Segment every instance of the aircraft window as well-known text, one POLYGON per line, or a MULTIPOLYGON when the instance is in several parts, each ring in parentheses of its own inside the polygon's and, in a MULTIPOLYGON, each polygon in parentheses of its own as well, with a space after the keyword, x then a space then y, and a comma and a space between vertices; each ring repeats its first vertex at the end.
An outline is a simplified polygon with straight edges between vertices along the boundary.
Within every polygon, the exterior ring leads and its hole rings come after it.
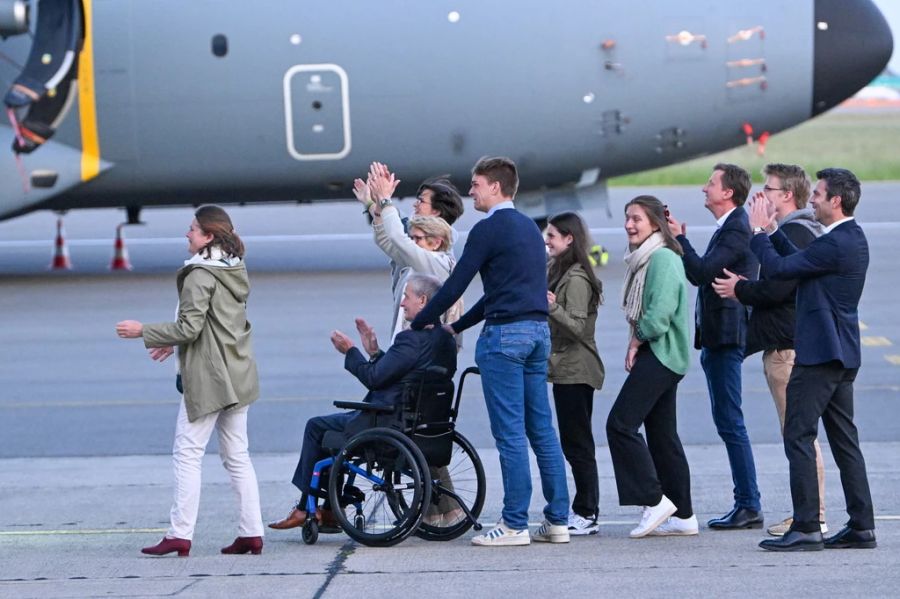
POLYGON ((228 50, 228 46, 227 37, 222 34, 218 34, 212 37, 212 51, 215 56, 219 57, 223 57, 227 54, 228 50))

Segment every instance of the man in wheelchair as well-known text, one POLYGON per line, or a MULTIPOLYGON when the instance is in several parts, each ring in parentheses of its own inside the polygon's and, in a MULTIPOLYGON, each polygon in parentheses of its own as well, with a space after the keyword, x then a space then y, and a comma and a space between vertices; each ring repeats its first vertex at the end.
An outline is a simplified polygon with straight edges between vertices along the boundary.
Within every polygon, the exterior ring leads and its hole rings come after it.
MULTIPOLYGON (((396 407, 402 400, 404 385, 421 377, 428 367, 437 366, 445 369, 449 378, 456 372, 456 341, 436 322, 434 327, 418 331, 406 330, 398 333, 391 347, 385 352, 380 350, 371 327, 363 319, 357 319, 356 324, 360 334, 361 344, 370 357, 366 358, 345 333, 334 331, 331 336, 332 345, 345 357, 344 367, 369 390, 363 402, 396 407)), ((301 527, 309 517, 305 510, 315 463, 329 455, 321 445, 327 431, 357 431, 371 425, 371 416, 359 411, 351 411, 310 418, 307 422, 300 457, 291 482, 301 491, 301 498, 285 519, 268 524, 270 528, 281 530, 301 527)), ((414 274, 408 278, 401 305, 405 320, 412 321, 442 286, 440 281, 432 275, 414 274)), ((316 516, 324 526, 336 526, 330 510, 322 508, 316 516)))

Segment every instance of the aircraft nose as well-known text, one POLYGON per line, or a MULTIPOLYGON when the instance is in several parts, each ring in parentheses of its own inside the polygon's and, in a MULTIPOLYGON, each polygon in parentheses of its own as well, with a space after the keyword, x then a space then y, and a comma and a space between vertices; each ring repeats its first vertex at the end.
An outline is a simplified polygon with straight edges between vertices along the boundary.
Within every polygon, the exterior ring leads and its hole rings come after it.
POLYGON ((893 49, 893 41, 891 31, 882 14, 871 0, 815 0, 814 77, 812 114, 817 115, 833 107, 854 94, 882 72, 890 59, 893 49))

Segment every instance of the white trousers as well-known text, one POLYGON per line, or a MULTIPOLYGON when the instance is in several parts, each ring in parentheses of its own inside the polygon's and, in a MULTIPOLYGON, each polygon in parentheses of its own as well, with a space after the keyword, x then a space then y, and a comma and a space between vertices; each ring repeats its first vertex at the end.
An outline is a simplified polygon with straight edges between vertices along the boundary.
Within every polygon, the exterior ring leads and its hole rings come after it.
POLYGON ((175 478, 174 500, 171 510, 171 526, 166 536, 190 540, 193 536, 198 514, 201 486, 201 467, 207 444, 214 428, 218 431, 219 451, 222 462, 230 476, 232 487, 237 495, 240 509, 239 536, 249 537, 264 536, 257 479, 248 451, 247 424, 248 407, 221 411, 201 417, 193 422, 188 421, 185 405, 182 399, 177 421, 173 449, 174 474, 175 478))

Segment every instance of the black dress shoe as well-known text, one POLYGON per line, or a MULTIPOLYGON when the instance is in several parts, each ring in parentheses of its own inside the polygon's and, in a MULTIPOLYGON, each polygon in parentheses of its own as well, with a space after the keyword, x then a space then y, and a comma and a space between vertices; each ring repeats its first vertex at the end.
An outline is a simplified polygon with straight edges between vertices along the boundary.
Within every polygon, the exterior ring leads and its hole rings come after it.
POLYGON ((762 514, 757 511, 744 508, 734 508, 731 512, 720 518, 709 520, 707 524, 710 529, 728 530, 731 529, 745 529, 762 528, 764 520, 762 514))
POLYGON ((844 527, 841 531, 824 541, 825 548, 830 549, 857 548, 875 548, 877 545, 874 530, 859 530, 848 527, 844 527))
POLYGON ((820 531, 806 533, 794 530, 788 530, 781 538, 775 539, 767 539, 760 542, 758 547, 772 551, 819 551, 824 549, 823 537, 820 531))

